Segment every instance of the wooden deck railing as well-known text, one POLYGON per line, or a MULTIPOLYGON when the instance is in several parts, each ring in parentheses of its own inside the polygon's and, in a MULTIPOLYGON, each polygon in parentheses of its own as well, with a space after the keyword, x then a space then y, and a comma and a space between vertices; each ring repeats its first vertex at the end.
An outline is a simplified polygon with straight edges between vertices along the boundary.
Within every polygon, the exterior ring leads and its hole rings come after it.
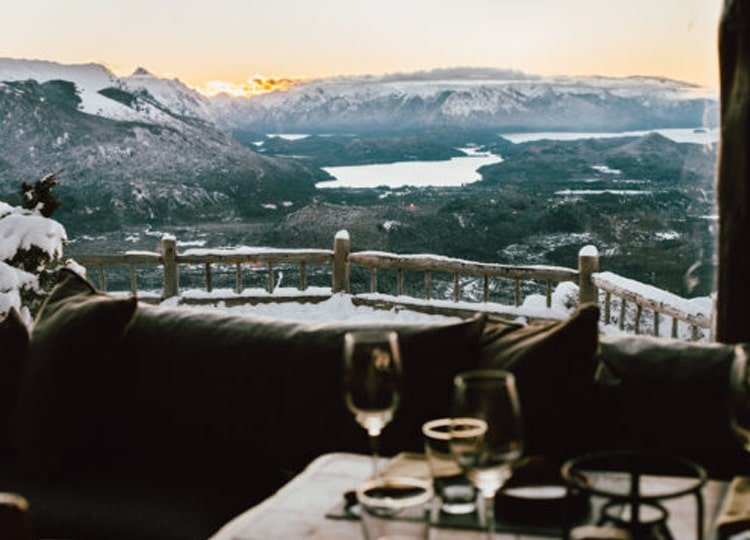
POLYGON ((457 302, 461 299, 460 276, 472 276, 481 278, 483 282, 483 302, 490 302, 490 279, 507 279, 515 281, 514 296, 515 307, 521 305, 521 280, 537 280, 546 282, 546 306, 551 307, 552 287, 553 282, 568 281, 578 281, 578 271, 562 267, 544 266, 517 266, 474 262, 431 255, 402 255, 372 251, 350 253, 348 260, 350 264, 365 266, 370 269, 370 292, 374 293, 378 292, 378 269, 396 269, 396 295, 404 295, 404 271, 420 272, 424 274, 424 298, 428 300, 432 299, 432 272, 452 274, 453 278, 452 299, 457 302))
POLYGON ((592 273, 592 282, 604 292, 603 319, 605 324, 612 324, 612 312, 613 296, 619 298, 619 314, 616 322, 621 330, 625 329, 628 305, 633 304, 635 308, 633 327, 635 334, 641 334, 642 322, 646 311, 650 311, 652 316, 652 335, 660 336, 661 316, 671 317, 671 337, 678 338, 678 326, 681 321, 689 326, 691 339, 695 341, 700 338, 700 329, 706 329, 710 335, 712 321, 692 305, 690 301, 666 291, 625 278, 611 272, 592 273))
MULTIPOLYGON (((456 303, 461 299, 460 277, 465 276, 481 277, 483 284, 483 302, 490 301, 490 279, 509 279, 515 281, 514 294, 514 305, 521 306, 521 281, 525 279, 546 282, 546 306, 551 307, 552 283, 564 281, 578 281, 581 288, 582 301, 596 301, 597 293, 590 279, 590 273, 598 269, 598 254, 593 258, 587 253, 582 253, 579 259, 579 270, 555 266, 535 265, 527 266, 484 263, 434 255, 404 255, 375 251, 365 251, 350 253, 349 234, 338 234, 334 244, 335 260, 346 261, 346 265, 339 262, 339 266, 359 265, 370 269, 370 293, 378 293, 378 270, 383 269, 394 269, 396 273, 396 296, 404 296, 404 271, 422 272, 424 276, 423 297, 431 301, 433 292, 432 279, 433 272, 447 273, 453 276, 452 298, 456 303), (582 267, 585 273, 579 272, 582 267)), ((346 279, 339 282, 341 286, 337 290, 349 291, 348 278, 349 268, 338 272, 346 272, 346 279)), ((334 264, 334 275, 337 270, 337 264, 334 264)))
POLYGON ((133 294, 139 293, 136 268, 140 265, 163 265, 163 289, 162 298, 169 298, 179 295, 179 265, 203 265, 205 290, 209 292, 213 291, 213 265, 235 265, 235 292, 240 293, 244 290, 243 265, 264 265, 268 273, 265 290, 272 294, 275 288, 274 265, 281 264, 296 264, 299 268, 299 280, 298 289, 302 291, 307 289, 307 264, 331 263, 333 259, 333 251, 312 249, 299 250, 252 248, 233 250, 214 250, 190 249, 181 255, 177 251, 176 239, 168 235, 161 240, 161 253, 151 252, 129 252, 113 255, 85 254, 75 256, 76 261, 83 266, 97 268, 99 289, 107 290, 106 266, 125 265, 129 266, 130 290, 133 294))
POLYGON ((331 293, 351 291, 350 266, 369 268, 369 293, 379 293, 379 270, 395 270, 395 296, 404 296, 404 272, 423 273, 423 298, 433 300, 433 272, 452 275, 452 301, 461 301, 461 276, 467 276, 482 279, 482 302, 489 302, 492 280, 510 280, 514 282, 513 299, 515 307, 523 303, 521 282, 529 280, 545 283, 546 307, 552 307, 553 284, 568 281, 578 283, 580 302, 599 302, 599 289, 603 290, 603 323, 612 324, 613 297, 618 298, 620 312, 617 323, 621 329, 626 329, 625 321, 629 305, 635 306, 634 332, 640 334, 645 311, 651 311, 653 319, 653 334, 659 336, 661 317, 672 317, 672 337, 678 337, 679 322, 689 325, 692 339, 700 339, 700 329, 711 329, 710 320, 685 299, 609 272, 599 272, 599 259, 597 249, 589 245, 580 250, 577 269, 556 266, 534 265, 510 265, 478 262, 433 255, 406 255, 374 251, 350 252, 350 237, 345 230, 335 235, 333 250, 311 249, 243 248, 232 250, 210 249, 190 249, 178 254, 176 238, 166 234, 161 243, 161 253, 138 251, 107 255, 78 255, 74 258, 84 266, 96 268, 99 288, 107 290, 106 266, 125 265, 129 267, 130 291, 138 295, 137 266, 162 266, 163 282, 161 299, 180 295, 180 267, 184 265, 202 266, 205 291, 214 291, 213 265, 234 266, 234 292, 238 294, 244 290, 243 266, 264 266, 267 272, 265 290, 272 296, 275 290, 275 270, 277 266, 297 265, 299 272, 298 290, 305 291, 308 287, 308 264, 330 265, 331 293))

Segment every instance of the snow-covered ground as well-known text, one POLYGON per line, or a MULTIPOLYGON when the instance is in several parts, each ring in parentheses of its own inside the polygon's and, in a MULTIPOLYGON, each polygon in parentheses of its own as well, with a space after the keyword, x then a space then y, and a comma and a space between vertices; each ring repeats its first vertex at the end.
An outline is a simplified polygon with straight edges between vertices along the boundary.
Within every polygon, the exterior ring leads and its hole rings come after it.
MULTIPOLYGON (((327 287, 310 288, 303 292, 293 288, 279 288, 271 294, 263 289, 246 289, 238 295, 229 289, 218 289, 209 293, 201 290, 185 290, 179 297, 166 300, 162 305, 195 310, 224 311, 235 314, 249 314, 285 320, 319 323, 436 324, 461 320, 457 317, 428 314, 418 311, 427 307, 452 310, 486 312, 519 322, 538 320, 563 320, 570 316, 578 305, 578 286, 571 282, 561 282, 553 290, 550 307, 546 307, 546 297, 540 294, 528 294, 520 306, 491 302, 462 301, 456 302, 450 299, 422 299, 409 296, 396 296, 379 293, 358 294, 355 298, 381 306, 393 306, 388 309, 363 305, 348 294, 331 294, 327 287), (262 303, 227 306, 223 298, 265 299, 262 303), (205 301, 216 300, 202 305, 189 304, 195 301, 205 301), (279 298, 278 302, 265 302, 270 298, 279 298), (306 298, 295 302, 295 297, 306 298)), ((712 299, 705 297, 685 299, 659 289, 612 274, 607 277, 617 282, 626 281, 629 288, 649 299, 663 302, 683 310, 693 316, 711 319, 712 299)), ((612 295, 609 324, 605 324, 603 310, 605 293, 600 291, 600 305, 603 313, 599 331, 608 335, 632 335, 635 331, 636 306, 630 303, 626 306, 624 328, 620 328, 620 299, 612 295)), ((654 313, 644 309, 641 315, 640 334, 654 335, 654 313)), ((659 336, 671 337, 672 318, 662 314, 659 320, 659 336)), ((688 323, 678 322, 678 338, 691 341, 693 329, 688 323)), ((698 341, 708 341, 711 335, 707 329, 698 329, 698 341)))
POLYGON ((354 304, 350 295, 342 294, 336 294, 318 303, 308 302, 309 303, 292 302, 264 303, 253 305, 228 306, 223 302, 207 305, 197 305, 181 304, 177 298, 167 300, 161 305, 172 306, 179 306, 187 309, 201 311, 211 311, 218 310, 236 314, 250 314, 285 320, 319 323, 339 322, 356 324, 367 323, 398 324, 437 324, 460 321, 460 318, 425 314, 397 307, 389 309, 377 309, 366 306, 358 306, 354 304))

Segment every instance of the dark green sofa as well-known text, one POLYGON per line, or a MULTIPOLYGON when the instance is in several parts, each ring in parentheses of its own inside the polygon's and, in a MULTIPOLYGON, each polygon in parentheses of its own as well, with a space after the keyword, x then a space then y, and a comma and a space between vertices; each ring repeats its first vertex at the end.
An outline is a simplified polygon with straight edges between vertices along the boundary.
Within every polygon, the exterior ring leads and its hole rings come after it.
MULTIPOLYGON (((3 436, 0 440, 0 491, 18 491, 30 500, 33 521, 40 536, 86 539, 204 539, 235 515, 266 497, 318 455, 332 451, 367 451, 366 435, 353 421, 341 398, 341 344, 346 325, 311 325, 142 305, 132 299, 105 295, 71 272, 62 272, 59 284, 40 312, 30 338, 13 314, 0 323, 3 436)), ((481 367, 505 368, 516 372, 524 417, 527 452, 563 458, 596 449, 634 447, 681 454, 705 464, 713 475, 731 475, 745 466, 740 446, 730 434, 723 403, 734 348, 725 346, 697 346, 644 338, 598 339, 596 306, 584 306, 567 321, 524 325, 485 316, 442 326, 399 326, 404 362, 404 394, 399 413, 383 435, 384 453, 421 449, 420 426, 424 420, 448 414, 452 377, 460 371, 481 367)))

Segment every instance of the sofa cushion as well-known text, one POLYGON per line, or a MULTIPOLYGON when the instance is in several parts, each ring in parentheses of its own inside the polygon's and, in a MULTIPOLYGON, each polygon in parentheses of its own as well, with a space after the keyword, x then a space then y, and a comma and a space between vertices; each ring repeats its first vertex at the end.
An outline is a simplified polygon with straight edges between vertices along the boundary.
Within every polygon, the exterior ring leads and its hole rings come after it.
POLYGON ((570 456, 585 449, 592 434, 585 419, 589 416, 598 339, 598 308, 592 303, 581 307, 566 321, 536 322, 523 326, 502 326, 485 334, 482 345, 480 364, 486 368, 503 369, 513 372, 516 377, 523 421, 525 451, 529 454, 543 454, 558 457, 570 456))
MULTIPOLYGON (((201 466, 191 468, 208 477, 232 479, 241 483, 243 474, 249 478, 261 468, 278 467, 296 471, 322 452, 337 450, 368 451, 367 436, 344 405, 342 389, 342 361, 343 333, 363 325, 315 325, 244 316, 141 305, 125 337, 124 352, 137 372, 132 401, 141 424, 132 426, 135 440, 131 461, 164 473, 171 470, 175 474, 199 461, 201 466)), ((476 365, 479 339, 486 319, 482 316, 461 323, 437 326, 398 326, 403 359, 404 392, 401 406, 391 425, 385 428, 381 439, 384 453, 421 448, 420 424, 429 418, 447 414, 453 375, 476 365)))
POLYGON ((598 444, 614 448, 627 448, 679 455, 693 460, 707 467, 712 476, 730 476, 748 468, 740 443, 731 430, 728 417, 727 396, 730 369, 736 353, 733 346, 717 344, 702 344, 641 336, 607 337, 602 339, 596 376, 597 412, 600 419, 598 444))
POLYGON ((11 308, 8 314, 0 320, 0 368, 0 456, 6 455, 10 449, 9 431, 11 414, 16 400, 20 378, 29 341, 29 332, 16 308, 11 308))
POLYGON ((121 384, 122 365, 117 354, 124 330, 132 318, 136 305, 135 299, 112 297, 98 292, 82 278, 70 271, 61 271, 57 285, 40 310, 32 334, 12 422, 11 435, 17 450, 31 466, 44 475, 73 474, 109 457, 105 450, 111 444, 109 419, 119 406, 125 390, 121 384))

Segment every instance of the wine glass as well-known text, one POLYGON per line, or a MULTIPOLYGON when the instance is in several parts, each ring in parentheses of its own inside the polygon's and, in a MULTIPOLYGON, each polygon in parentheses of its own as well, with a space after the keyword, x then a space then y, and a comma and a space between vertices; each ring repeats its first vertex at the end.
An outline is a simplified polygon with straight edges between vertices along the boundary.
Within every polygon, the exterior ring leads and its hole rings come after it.
POLYGON ((494 531, 494 502, 495 494, 511 476, 512 464, 522 456, 522 437, 520 407, 514 377, 511 373, 499 370, 478 370, 459 374, 454 378, 453 417, 451 432, 451 450, 455 459, 484 498, 483 518, 488 529, 488 538, 492 538, 494 531))
POLYGON ((368 432, 373 460, 373 478, 378 478, 378 441, 383 428, 391 421, 398 406, 401 383, 401 360, 397 333, 393 331, 367 330, 347 332, 344 337, 344 377, 345 399, 348 408, 355 416, 356 421, 368 432))

